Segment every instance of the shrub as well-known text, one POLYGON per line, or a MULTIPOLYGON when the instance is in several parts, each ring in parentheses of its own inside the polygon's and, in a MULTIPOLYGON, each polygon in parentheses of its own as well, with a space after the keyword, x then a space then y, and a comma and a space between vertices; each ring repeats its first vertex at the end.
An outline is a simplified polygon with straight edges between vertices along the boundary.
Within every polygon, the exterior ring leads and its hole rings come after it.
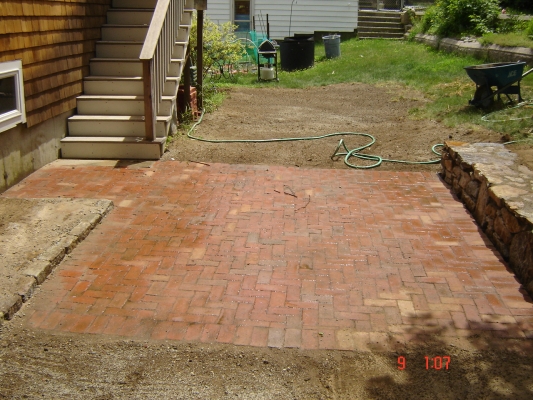
POLYGON ((515 14, 508 14, 506 19, 499 19, 496 31, 498 33, 510 33, 522 31, 526 29, 528 22, 519 18, 519 15, 515 14))
POLYGON ((498 0, 440 0, 436 5, 426 10, 426 14, 421 22, 421 26, 424 32, 434 34, 441 36, 453 37, 468 34, 479 36, 490 32, 494 32, 497 26, 500 9, 498 0))
MULTIPOLYGON (((203 75, 205 76, 209 70, 216 63, 222 61, 226 64, 232 65, 238 62, 243 55, 244 47, 234 33, 236 26, 229 22, 221 25, 217 25, 207 17, 204 19, 203 34, 203 75)), ((194 62, 197 58, 197 19, 194 17, 190 35, 191 56, 194 62)))
POLYGON ((533 36, 533 19, 531 20, 530 20, 527 26, 526 30, 526 34, 529 36, 533 36))

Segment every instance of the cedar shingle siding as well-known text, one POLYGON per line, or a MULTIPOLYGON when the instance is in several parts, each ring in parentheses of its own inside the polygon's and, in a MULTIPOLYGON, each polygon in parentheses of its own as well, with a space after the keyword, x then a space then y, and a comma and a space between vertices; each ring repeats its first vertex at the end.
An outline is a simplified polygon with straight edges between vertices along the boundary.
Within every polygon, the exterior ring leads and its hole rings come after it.
POLYGON ((27 125, 32 126, 76 107, 76 97, 82 93, 82 79, 89 74, 89 59, 94 57, 95 41, 99 39, 101 34, 100 27, 105 21, 105 14, 112 0, 0 0, 0 62, 21 59, 23 64, 24 86, 26 101, 27 125))

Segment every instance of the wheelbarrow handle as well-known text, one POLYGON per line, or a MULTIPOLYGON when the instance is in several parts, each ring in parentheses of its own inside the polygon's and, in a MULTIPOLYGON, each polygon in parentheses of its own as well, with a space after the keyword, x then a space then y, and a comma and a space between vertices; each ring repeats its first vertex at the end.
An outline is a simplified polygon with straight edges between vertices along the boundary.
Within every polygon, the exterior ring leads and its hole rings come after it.
POLYGON ((530 74, 532 71, 533 73, 533 68, 523 74, 522 77, 523 78, 530 74))

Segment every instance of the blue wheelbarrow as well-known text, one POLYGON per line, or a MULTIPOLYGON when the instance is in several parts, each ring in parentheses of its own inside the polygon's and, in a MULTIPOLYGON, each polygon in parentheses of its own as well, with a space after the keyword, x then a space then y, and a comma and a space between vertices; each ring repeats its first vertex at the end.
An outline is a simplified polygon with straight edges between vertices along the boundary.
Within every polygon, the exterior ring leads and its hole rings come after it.
POLYGON ((496 94, 499 101, 501 94, 505 94, 510 101, 513 102, 512 98, 508 95, 518 95, 518 102, 523 102, 520 89, 520 81, 526 76, 533 71, 533 69, 523 73, 526 62, 504 63, 492 63, 466 67, 464 68, 469 76, 476 85, 476 91, 472 100, 468 103, 481 108, 489 108, 493 105, 496 94), (492 89, 496 86, 496 90, 492 89))

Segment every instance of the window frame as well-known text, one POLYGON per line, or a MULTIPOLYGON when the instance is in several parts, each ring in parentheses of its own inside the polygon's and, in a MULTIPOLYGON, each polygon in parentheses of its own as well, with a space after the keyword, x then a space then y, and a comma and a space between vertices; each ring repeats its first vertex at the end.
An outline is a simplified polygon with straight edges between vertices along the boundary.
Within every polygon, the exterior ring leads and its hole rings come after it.
POLYGON ((0 62, 0 80, 3 79, 14 77, 15 81, 15 100, 16 108, 0 115, 0 132, 3 132, 12 128, 21 123, 26 123, 25 103, 22 66, 22 60, 13 60, 15 61, 0 62))
POLYGON ((249 25, 249 30, 247 31, 240 31, 236 30, 236 33, 241 33, 239 34, 247 33, 252 29, 253 9, 253 0, 246 0, 244 1, 249 1, 249 19, 247 20, 237 20, 235 19, 236 15, 236 8, 235 10, 236 5, 235 2, 240 0, 232 0, 232 22, 233 24, 238 26, 240 21, 241 23, 246 21, 249 25))

